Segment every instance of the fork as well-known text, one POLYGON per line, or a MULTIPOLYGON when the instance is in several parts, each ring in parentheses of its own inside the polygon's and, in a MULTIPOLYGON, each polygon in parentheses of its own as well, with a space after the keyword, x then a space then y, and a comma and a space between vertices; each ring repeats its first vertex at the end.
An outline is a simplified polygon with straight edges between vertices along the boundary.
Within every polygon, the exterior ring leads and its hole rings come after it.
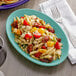
POLYGON ((71 26, 67 23, 65 19, 63 18, 62 17, 57 7, 55 6, 51 8, 51 11, 53 19, 58 23, 63 25, 65 29, 66 33, 67 32, 69 39, 71 42, 74 48, 76 48, 76 36, 72 31, 71 26), (65 23, 65 24, 64 25, 64 23, 65 23), (69 27, 69 28, 68 29, 68 27, 69 27))

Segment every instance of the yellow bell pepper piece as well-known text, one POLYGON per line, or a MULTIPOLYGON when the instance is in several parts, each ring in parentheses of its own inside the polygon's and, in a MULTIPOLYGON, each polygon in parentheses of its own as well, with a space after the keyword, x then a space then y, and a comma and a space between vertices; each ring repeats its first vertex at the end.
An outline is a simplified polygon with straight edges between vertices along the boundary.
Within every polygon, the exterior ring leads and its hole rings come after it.
POLYGON ((48 28, 53 28, 50 26, 48 26, 48 28))
POLYGON ((43 28, 40 28, 39 27, 38 32, 42 34, 46 32, 45 31, 43 28))
POLYGON ((14 29, 14 28, 13 26, 12 29, 12 33, 14 29))
POLYGON ((39 49, 38 51, 42 53, 44 53, 48 50, 44 49, 39 49))
POLYGON ((47 46, 50 47, 54 46, 55 43, 52 41, 47 41, 47 46))
POLYGON ((21 35, 21 32, 18 28, 16 33, 17 35, 21 35))
POLYGON ((53 27, 49 24, 45 24, 47 25, 44 27, 48 28, 52 28, 53 27))
POLYGON ((36 31, 38 29, 35 27, 33 27, 30 32, 32 33, 36 31))

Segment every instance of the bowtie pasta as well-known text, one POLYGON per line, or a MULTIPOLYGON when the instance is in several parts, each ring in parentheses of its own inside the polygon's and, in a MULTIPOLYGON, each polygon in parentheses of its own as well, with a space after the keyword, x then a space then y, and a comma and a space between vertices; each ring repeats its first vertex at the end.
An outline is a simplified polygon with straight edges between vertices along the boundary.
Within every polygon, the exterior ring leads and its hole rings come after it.
POLYGON ((28 16, 29 15, 24 15, 24 16, 19 18, 19 17, 14 18, 14 22, 11 24, 12 28, 11 29, 13 34, 14 32, 15 38, 16 43, 18 43, 18 44, 21 48, 21 49, 27 53, 33 58, 34 58, 43 62, 49 63, 53 61, 54 60, 59 59, 61 56, 61 50, 62 46, 61 39, 56 36, 55 31, 51 25, 50 24, 46 24, 45 21, 34 15, 28 16))

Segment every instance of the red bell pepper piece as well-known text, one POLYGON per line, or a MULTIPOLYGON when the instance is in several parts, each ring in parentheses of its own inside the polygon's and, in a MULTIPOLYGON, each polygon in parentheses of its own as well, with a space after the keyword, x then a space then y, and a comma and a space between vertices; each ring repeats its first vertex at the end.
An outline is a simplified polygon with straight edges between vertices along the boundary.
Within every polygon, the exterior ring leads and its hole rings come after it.
POLYGON ((28 22, 25 20, 24 19, 23 23, 25 26, 29 26, 28 22))
POLYGON ((58 41, 57 43, 56 41, 55 47, 56 49, 60 49, 61 48, 58 41))
POLYGON ((25 17, 20 17, 23 18, 25 17))
POLYGON ((33 55, 38 58, 40 57, 42 53, 40 52, 36 53, 33 55))
POLYGON ((26 34, 24 38, 27 40, 27 39, 31 39, 33 37, 29 34, 26 34))
POLYGON ((35 39, 36 38, 40 38, 41 36, 40 32, 39 34, 34 34, 35 39))
POLYGON ((46 46, 42 46, 42 49, 46 49, 46 46))
POLYGON ((44 28, 45 30, 45 27, 43 26, 39 26, 39 28, 44 28))

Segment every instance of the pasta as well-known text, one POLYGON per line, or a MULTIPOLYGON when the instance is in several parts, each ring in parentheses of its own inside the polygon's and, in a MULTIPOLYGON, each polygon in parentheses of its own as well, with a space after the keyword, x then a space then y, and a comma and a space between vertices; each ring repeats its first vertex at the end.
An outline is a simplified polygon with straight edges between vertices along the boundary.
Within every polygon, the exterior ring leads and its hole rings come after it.
POLYGON ((25 16, 19 18, 19 17, 14 18, 14 20, 12 24, 11 23, 12 29, 11 27, 12 33, 14 33, 16 43, 18 43, 22 50, 29 54, 32 58, 34 58, 43 62, 49 63, 52 62, 52 61, 57 59, 61 57, 61 52, 62 54, 61 50, 62 46, 61 39, 56 36, 55 31, 51 25, 50 24, 46 24, 44 20, 41 19, 34 15, 29 15, 31 16, 27 15, 23 15, 25 16))
POLYGON ((0 0, 0 5, 5 4, 9 4, 17 2, 19 0, 0 0))

